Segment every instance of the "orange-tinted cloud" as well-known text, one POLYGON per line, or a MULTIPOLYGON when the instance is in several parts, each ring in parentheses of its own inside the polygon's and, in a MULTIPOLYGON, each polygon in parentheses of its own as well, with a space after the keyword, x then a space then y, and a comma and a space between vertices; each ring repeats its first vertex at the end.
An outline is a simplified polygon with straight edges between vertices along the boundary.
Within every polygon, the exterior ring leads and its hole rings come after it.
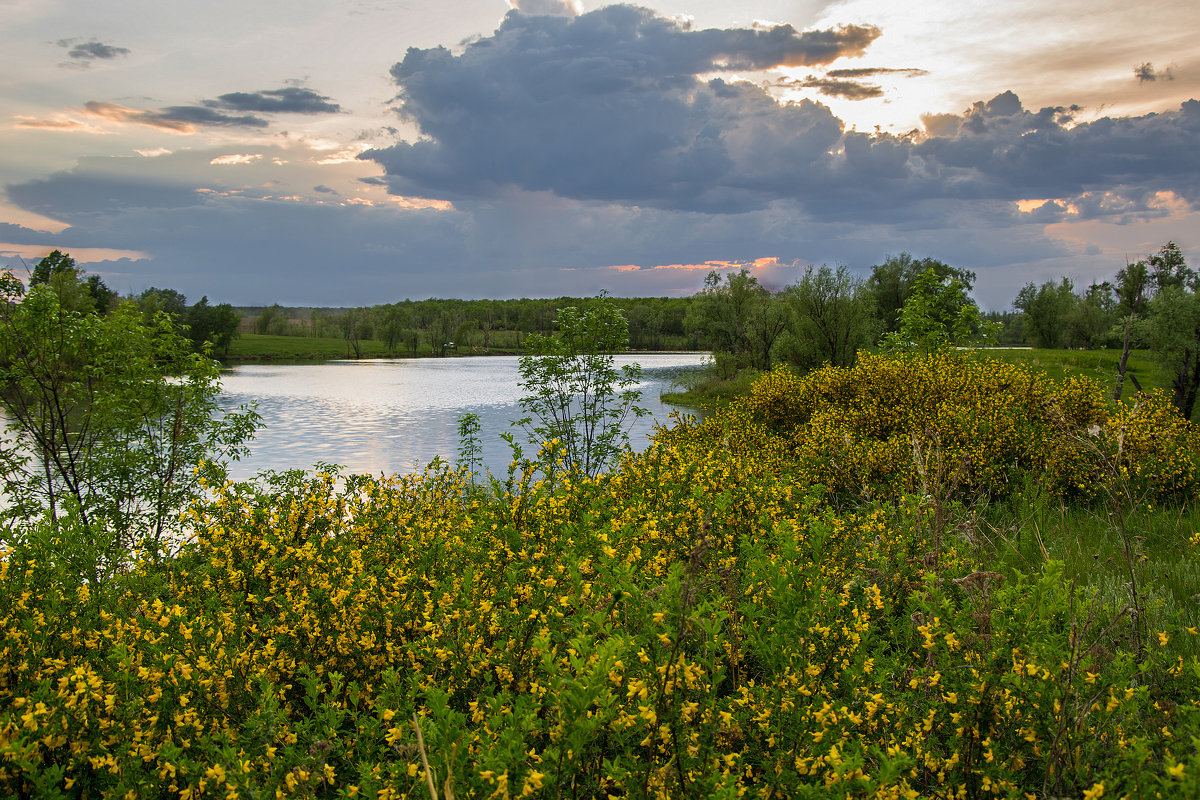
POLYGON ((77 119, 63 116, 59 116, 49 119, 42 119, 21 115, 15 117, 17 127, 56 131, 68 131, 101 135, 109 135, 112 131, 107 131, 85 123, 77 119))
POLYGON ((649 266, 645 267, 637 265, 611 265, 606 268, 621 271, 681 270, 686 271, 705 270, 703 271, 746 269, 752 271, 784 266, 790 266, 780 261, 777 257, 772 256, 748 260, 711 260, 698 263, 685 264, 681 263, 649 266))
POLYGON ((84 105, 85 113, 104 119, 117 122, 129 122, 157 127, 181 133, 192 133, 196 130, 194 125, 182 121, 160 118, 153 112, 131 108, 112 103, 96 101, 89 101, 84 105))
MULTIPOLYGON (((121 259, 142 260, 150 257, 142 251, 102 248, 70 247, 59 247, 63 252, 67 252, 78 261, 84 263, 93 263, 105 261, 115 261, 121 259)), ((0 242, 0 257, 10 258, 19 257, 28 260, 39 260, 56 248, 48 245, 31 245, 0 242)))

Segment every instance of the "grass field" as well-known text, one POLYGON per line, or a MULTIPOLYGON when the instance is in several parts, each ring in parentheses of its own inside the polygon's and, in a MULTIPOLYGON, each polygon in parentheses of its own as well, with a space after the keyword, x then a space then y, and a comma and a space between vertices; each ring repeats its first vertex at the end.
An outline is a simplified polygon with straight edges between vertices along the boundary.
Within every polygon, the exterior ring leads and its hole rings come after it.
MULTIPOLYGON (((1117 350, 980 349, 975 352, 979 357, 989 358, 1012 364, 1023 364, 1044 371, 1052 377, 1074 374, 1081 374, 1094 379, 1110 390, 1114 387, 1121 353, 1117 350)), ((1146 350, 1133 350, 1127 364, 1128 373, 1133 375, 1144 389, 1167 388, 1169 379, 1158 366, 1152 354, 1146 350)), ((1131 394, 1135 391, 1127 381, 1125 391, 1131 394)))

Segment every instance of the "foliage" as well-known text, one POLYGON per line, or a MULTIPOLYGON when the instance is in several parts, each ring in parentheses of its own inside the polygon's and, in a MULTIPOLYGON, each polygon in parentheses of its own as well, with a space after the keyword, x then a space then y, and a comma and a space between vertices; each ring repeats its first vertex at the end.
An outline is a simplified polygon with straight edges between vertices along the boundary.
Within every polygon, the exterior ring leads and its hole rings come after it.
POLYGON ((1135 325, 1137 332, 1159 356, 1161 365, 1171 377, 1172 402, 1187 419, 1192 415, 1200 389, 1200 283, 1195 272, 1188 267, 1174 242, 1168 242, 1158 254, 1146 258, 1152 270, 1152 279, 1157 290, 1146 305, 1146 317, 1135 325))
POLYGON ((457 465, 473 480, 480 469, 482 462, 482 447, 479 437, 481 422, 478 414, 470 413, 463 413, 457 417, 457 431, 459 442, 457 465))
POLYGON ((560 448, 565 468, 572 473, 594 477, 628 448, 626 425, 632 415, 637 418, 648 413, 637 405, 642 393, 636 389, 641 377, 639 365, 632 364, 616 369, 613 356, 627 345, 627 323, 621 311, 603 294, 585 308, 560 307, 556 321, 558 336, 530 335, 526 340, 526 353, 519 360, 519 385, 525 393, 519 402, 526 416, 512 424, 523 427, 532 443, 554 442, 560 448))
POLYGON ((150 287, 137 296, 136 301, 146 325, 153 325, 158 314, 166 314, 174 321, 180 333, 191 340, 194 352, 204 352, 205 347, 211 345, 214 351, 227 358, 233 339, 237 336, 242 316, 227 303, 210 305, 206 296, 189 308, 184 295, 175 290, 150 287))
POLYGON ((713 271, 706 277, 703 290, 695 296, 687 323, 689 328, 697 332, 716 356, 721 353, 730 360, 733 371, 745 368, 764 370, 772 366, 772 349, 787 325, 787 317, 784 310, 746 269, 726 275, 723 283, 717 271, 713 271))
POLYGON ((836 366, 852 366, 859 351, 875 343, 879 327, 875 315, 874 299, 864 281, 852 277, 845 267, 831 268, 824 266, 816 270, 810 267, 799 282, 783 291, 783 299, 792 317, 786 338, 781 345, 785 361, 800 368, 811 368, 826 363, 836 366))
MULTIPOLYGON (((468 492, 466 474, 439 467, 420 475, 386 478, 288 472, 255 484, 221 484, 189 517, 197 539, 169 563, 141 562, 102 588, 70 586, 34 548, 21 545, 0 559, 0 791, 11 795, 147 797, 786 797, 1194 796, 1200 788, 1200 678, 1195 613, 1167 610, 1135 620, 1126 581, 1095 584, 1066 578, 1062 563, 1042 558, 1009 570, 968 515, 953 515, 947 492, 953 471, 927 469, 924 492, 836 509, 793 454, 793 430, 734 408, 705 422, 675 428, 604 476, 550 486, 525 473, 499 497, 468 492)), ((918 394, 902 381, 944 365, 939 411, 909 432, 950 441, 956 420, 977 410, 981 393, 941 356, 860 362, 856 376, 896 381, 858 394, 861 420, 885 417, 897 396, 910 408, 918 394)), ((845 370, 824 369, 810 420, 853 393, 845 370)), ((1164 527, 1156 544, 1195 564, 1190 524, 1164 527)), ((1030 555, 1052 531, 1031 517, 1018 544, 1030 555)), ((1075 388, 1061 395, 1063 416, 1086 416, 1088 392, 1075 388)), ((1061 427, 1049 413, 1031 421, 1030 435, 1052 439, 1061 427)), ((1039 381, 1030 377, 1023 388, 1044 399, 1039 381)), ((1093 526, 1118 526, 1103 512, 1093 526)))
POLYGON ((944 281, 957 281, 967 292, 971 291, 976 278, 975 273, 970 270, 952 267, 945 263, 930 257, 916 259, 910 254, 903 252, 898 255, 889 255, 882 264, 873 267, 866 286, 874 298, 877 313, 884 333, 899 332, 901 311, 913 292, 920 277, 929 270, 933 270, 938 279, 944 281))
POLYGON ((170 318, 159 314, 148 327, 133 304, 126 304, 104 317, 63 307, 51 283, 34 286, 25 297, 17 279, 4 272, 0 316, 0 400, 4 411, 7 439, 0 454, 0 474, 6 498, 4 539, 11 542, 45 534, 61 546, 53 557, 78 565, 74 572, 94 584, 121 567, 135 546, 161 550, 179 530, 178 514, 199 492, 197 467, 202 461, 208 474, 220 474, 221 463, 242 453, 258 418, 249 410, 214 418, 218 379, 217 366, 208 356, 193 354, 190 342, 178 334, 170 318))
POLYGON ((69 254, 54 250, 36 264, 29 277, 30 286, 49 285, 59 297, 61 305, 71 310, 82 312, 108 313, 116 303, 117 294, 106 286, 98 274, 84 277, 85 272, 69 254))
POLYGON ((885 335, 883 343, 887 349, 914 349, 928 353, 943 347, 966 344, 987 337, 988 331, 981 320, 978 307, 968 294, 968 287, 960 278, 939 276, 936 270, 930 268, 918 275, 900 313, 898 331, 885 335))
POLYGON ((1165 394, 1153 393, 1134 406, 1112 405, 1099 385, 1083 377, 1070 377, 1059 383, 1029 368, 952 352, 933 355, 863 356, 854 368, 825 368, 800 376, 781 369, 761 377, 746 398, 699 426, 704 441, 714 443, 726 436, 730 425, 744 432, 739 437, 752 452, 777 452, 797 469, 804 483, 817 485, 842 502, 879 498, 897 499, 908 493, 924 493, 933 473, 953 478, 957 498, 1008 497, 1031 475, 1050 495, 1095 500, 1105 489, 1104 463, 1115 463, 1142 496, 1163 500, 1187 501, 1200 490, 1200 439, 1196 429, 1173 413, 1165 394))
MULTIPOLYGON (((347 346, 344 338, 320 337, 278 336, 248 333, 239 336, 231 342, 228 357, 234 361, 296 361, 336 359, 345 358, 347 346)), ((362 341, 359 348, 364 358, 381 358, 389 355, 383 343, 374 341, 362 341)))
POLYGON ((1099 347, 1109 342, 1117 301, 1113 296, 1113 287, 1107 282, 1091 284, 1082 296, 1076 294, 1071 280, 1065 277, 1058 283, 1046 282, 1040 288, 1029 282, 1019 293, 1013 304, 1015 308, 1023 312, 1024 324, 1027 340, 1036 347, 1050 349, 1099 347))

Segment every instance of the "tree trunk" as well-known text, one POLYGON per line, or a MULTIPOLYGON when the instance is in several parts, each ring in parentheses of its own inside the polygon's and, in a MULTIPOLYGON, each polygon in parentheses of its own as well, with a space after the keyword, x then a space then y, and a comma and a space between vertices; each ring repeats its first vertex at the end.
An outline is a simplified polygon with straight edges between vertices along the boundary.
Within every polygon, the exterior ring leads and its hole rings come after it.
POLYGON ((1175 394, 1174 403, 1185 419, 1191 421, 1200 385, 1200 366, 1197 362, 1197 351, 1190 350, 1185 353, 1182 367, 1175 383, 1175 394))
POLYGON ((1130 315, 1127 319, 1125 327, 1122 353, 1117 370, 1117 378, 1113 396, 1114 402, 1120 402, 1123 391, 1123 385, 1127 368, 1127 363, 1131 348, 1131 331, 1133 315, 1130 315))

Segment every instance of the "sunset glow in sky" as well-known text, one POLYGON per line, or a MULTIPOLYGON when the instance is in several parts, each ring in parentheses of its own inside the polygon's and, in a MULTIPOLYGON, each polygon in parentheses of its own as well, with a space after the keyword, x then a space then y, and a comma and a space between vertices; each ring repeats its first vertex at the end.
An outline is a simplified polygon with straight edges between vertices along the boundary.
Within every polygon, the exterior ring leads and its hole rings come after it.
POLYGON ((409 298, 691 294, 709 270, 748 268, 774 289, 796 280, 807 264, 843 264, 862 276, 890 253, 930 256, 978 272, 976 295, 985 308, 1005 310, 1022 284, 1070 276, 1078 286, 1111 277, 1124 264, 1172 240, 1200 267, 1200 47, 1200 5, 1188 0, 1129 3, 1107 0, 888 3, 883 0, 670 0, 635 6, 576 0, 453 0, 416 4, 363 0, 214 0, 190 5, 151 1, 6 0, 0 14, 0 262, 16 270, 58 247, 123 294, 157 286, 233 304, 367 305, 409 298))

